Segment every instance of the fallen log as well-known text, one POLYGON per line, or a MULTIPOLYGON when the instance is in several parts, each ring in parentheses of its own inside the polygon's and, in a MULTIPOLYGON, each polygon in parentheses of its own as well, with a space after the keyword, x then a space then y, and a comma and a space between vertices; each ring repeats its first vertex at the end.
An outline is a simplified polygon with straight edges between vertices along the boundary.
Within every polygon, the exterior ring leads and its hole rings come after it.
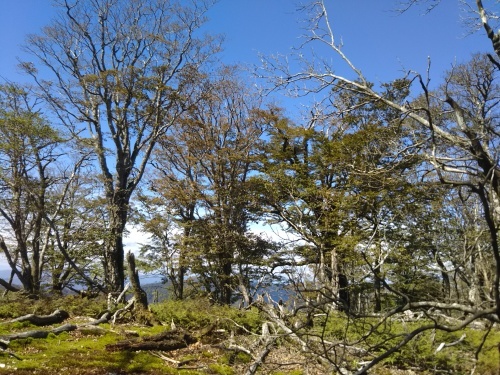
POLYGON ((71 324, 66 324, 59 327, 49 330, 35 330, 17 333, 5 335, 0 336, 0 339, 10 341, 19 339, 34 338, 47 338, 50 333, 57 335, 63 332, 66 332, 76 330, 78 326, 71 324))
POLYGON ((10 343, 10 341, 8 340, 0 339, 0 349, 7 349, 10 343))
POLYGON ((121 341, 114 344, 110 344, 106 345, 106 350, 111 351, 118 351, 122 350, 135 351, 149 350, 162 351, 170 351, 184 348, 198 341, 197 339, 188 333, 182 330, 176 330, 174 331, 168 331, 152 336, 148 336, 138 340, 139 339, 121 341))
POLYGON ((90 325, 95 326, 103 323, 107 323, 110 319, 111 317, 111 313, 109 312, 105 312, 100 318, 93 321, 87 324, 88 325, 90 325))
POLYGON ((55 310, 52 314, 48 315, 39 315, 31 314, 25 315, 9 321, 4 323, 26 322, 27 321, 34 325, 39 326, 44 326, 61 323, 65 320, 69 318, 69 313, 63 310, 55 310))

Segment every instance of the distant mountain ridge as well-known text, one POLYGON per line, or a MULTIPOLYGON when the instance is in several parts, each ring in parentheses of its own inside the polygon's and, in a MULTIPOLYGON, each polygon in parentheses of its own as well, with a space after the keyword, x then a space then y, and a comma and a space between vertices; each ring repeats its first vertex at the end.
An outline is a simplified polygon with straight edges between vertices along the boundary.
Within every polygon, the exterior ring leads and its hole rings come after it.
MULTIPOLYGON (((171 283, 164 283, 160 281, 162 278, 156 275, 141 275, 140 278, 142 289, 146 292, 149 303, 160 302, 164 301, 170 297, 169 288, 171 283)), ((281 299, 284 301, 288 300, 290 296, 283 288, 278 285, 273 285, 267 288, 263 288, 258 291, 259 295, 267 291, 273 300, 277 301, 281 299)), ((7 269, 0 269, 0 278, 9 281, 11 271, 7 269)), ((13 284, 17 287, 21 287, 18 279, 15 277, 13 284)), ((3 289, 0 285, 0 290, 4 290, 3 289)), ((71 295, 74 292, 70 292, 71 295)))

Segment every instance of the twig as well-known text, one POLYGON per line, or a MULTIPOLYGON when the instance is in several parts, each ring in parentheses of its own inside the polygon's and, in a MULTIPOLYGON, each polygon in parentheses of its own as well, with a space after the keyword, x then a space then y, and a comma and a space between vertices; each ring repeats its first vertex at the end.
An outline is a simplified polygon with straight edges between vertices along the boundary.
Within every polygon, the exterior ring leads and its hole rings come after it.
POLYGON ((463 341, 466 337, 466 336, 465 332, 459 339, 453 342, 447 344, 444 342, 441 343, 438 347, 435 352, 435 354, 442 350, 443 348, 448 347, 454 346, 458 344, 463 341))
POLYGON ((122 312, 130 311, 135 302, 135 297, 132 297, 129 301, 127 305, 123 308, 116 311, 113 316, 111 320, 113 325, 114 323, 115 325, 116 320, 122 312))
POLYGON ((152 351, 151 354, 165 361, 175 364, 177 367, 180 366, 181 362, 166 356, 161 353, 157 351, 152 351))
POLYGON ((256 358, 252 356, 255 359, 245 374, 246 375, 254 375, 258 369, 264 362, 266 358, 270 352, 276 341, 278 337, 276 336, 274 337, 268 336, 264 349, 262 350, 256 358))
POLYGON ((1 349, 0 348, 0 352, 6 353, 7 354, 21 361, 24 360, 18 356, 14 353, 9 350, 1 349))

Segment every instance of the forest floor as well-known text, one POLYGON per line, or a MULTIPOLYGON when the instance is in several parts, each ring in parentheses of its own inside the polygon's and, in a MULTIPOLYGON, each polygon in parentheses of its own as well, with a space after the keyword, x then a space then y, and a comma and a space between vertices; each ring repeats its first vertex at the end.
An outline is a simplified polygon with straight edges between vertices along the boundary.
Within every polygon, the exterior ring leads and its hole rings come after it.
MULTIPOLYGON (((167 301, 152 305, 146 316, 134 316, 127 314, 114 323, 107 322, 99 325, 89 325, 107 310, 105 299, 88 300, 76 296, 31 300, 10 294, 0 299, 0 341, 18 333, 49 330, 62 325, 71 325, 73 329, 59 333, 50 333, 44 338, 29 337, 12 339, 5 350, 0 352, 0 374, 33 374, 110 375, 133 374, 178 374, 189 375, 212 374, 231 375, 246 374, 262 352, 261 334, 263 318, 258 309, 242 310, 225 306, 216 306, 203 299, 186 301, 167 301), (70 317, 62 323, 41 327, 35 326, 28 321, 16 322, 11 320, 27 314, 48 315, 58 309, 67 311, 70 317), (159 336, 166 337, 175 344, 167 350, 163 347, 137 348, 133 347, 159 336), (182 345, 178 348, 174 348, 179 337, 182 345), (153 319, 154 325, 144 323, 153 319)), ((293 343, 283 338, 274 342, 271 349, 257 370, 256 374, 287 375, 299 375, 333 374, 340 373, 327 367, 313 357, 305 354, 293 343)), ((373 370, 370 374, 383 375, 461 374, 459 367, 441 367, 437 371, 435 365, 413 366, 409 357, 403 360, 408 366, 401 366, 402 361, 393 359, 373 370)), ((476 374, 496 374, 498 369, 498 355, 496 345, 488 343, 492 348, 483 358, 476 374)), ((446 354, 453 363, 464 357, 464 349, 458 345, 449 349, 446 354)), ((421 348, 411 347, 406 355, 416 357, 421 348)), ((498 344, 500 336, 496 333, 492 338, 498 344)))

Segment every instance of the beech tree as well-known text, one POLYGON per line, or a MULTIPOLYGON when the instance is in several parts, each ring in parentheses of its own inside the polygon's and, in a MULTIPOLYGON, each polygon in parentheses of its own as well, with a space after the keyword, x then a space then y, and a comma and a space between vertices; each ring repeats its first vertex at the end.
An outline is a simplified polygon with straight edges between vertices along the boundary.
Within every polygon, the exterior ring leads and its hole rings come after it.
POLYGON ((100 181, 107 211, 108 234, 104 239, 102 253, 105 281, 108 290, 117 291, 124 287, 124 253, 123 236, 129 217, 131 197, 142 179, 148 161, 159 137, 164 134, 183 111, 185 102, 191 94, 187 89, 191 80, 191 71, 198 69, 218 50, 218 43, 214 38, 197 37, 197 31, 205 20, 204 16, 210 1, 195 1, 188 7, 176 1, 142 0, 138 1, 120 0, 60 0, 55 3, 61 9, 58 18, 39 35, 28 36, 26 49, 37 59, 36 63, 26 62, 21 65, 36 81, 44 98, 67 129, 85 145, 92 147, 100 173, 100 181))
MULTIPOLYGON (((28 88, 13 84, 0 85, 0 161, 0 187, 2 194, 0 201, 0 212, 1 222, 5 225, 0 236, 0 247, 5 256, 14 276, 18 278, 26 292, 36 294, 40 292, 43 273, 49 271, 48 259, 57 256, 52 241, 52 230, 45 219, 58 217, 61 213, 56 201, 65 199, 67 186, 78 172, 81 161, 77 163, 72 176, 64 173, 64 169, 71 169, 71 163, 62 160, 67 142, 58 131, 54 129, 38 110, 37 102, 29 93, 28 88)), ((8 289, 13 290, 9 285, 13 277, 8 283, 1 281, 8 289)), ((59 265, 64 268, 65 263, 59 265)))
POLYGON ((51 213, 44 218, 51 230, 51 246, 53 250, 47 257, 52 290, 59 293, 64 289, 69 289, 75 291, 85 285, 88 289, 104 291, 106 287, 104 276, 99 269, 101 258, 101 247, 102 239, 106 237, 106 226, 105 215, 102 209, 103 199, 92 199, 97 190, 92 159, 88 157, 91 151, 86 151, 78 160, 71 160, 74 164, 72 168, 61 171, 64 181, 56 190, 50 205, 51 213))
MULTIPOLYGON (((409 293, 403 280, 391 279, 390 257, 395 248, 387 241, 383 244, 389 253, 385 267, 386 273, 379 272, 372 265, 372 271, 385 290, 397 297, 393 306, 384 308, 381 314, 357 314, 352 309, 347 311, 353 325, 364 324, 358 318, 370 316, 379 320, 364 337, 380 340, 376 331, 402 311, 420 311, 430 319, 400 337, 391 335, 384 350, 358 368, 355 373, 362 374, 397 351, 422 332, 428 330, 459 331, 477 319, 486 319, 498 323, 500 316, 499 282, 500 278, 500 261, 497 236, 499 203, 498 136, 498 87, 499 55, 498 43, 500 35, 493 30, 489 14, 480 0, 471 5, 492 44, 494 54, 474 55, 470 62, 458 64, 446 74, 444 85, 436 90, 431 90, 428 77, 411 71, 405 76, 393 82, 393 87, 403 88, 406 93, 403 97, 393 97, 393 91, 382 85, 374 85, 344 52, 340 40, 335 37, 334 24, 328 16, 328 9, 324 1, 314 1, 306 9, 310 11, 311 29, 304 46, 319 44, 332 52, 332 60, 308 61, 306 55, 300 52, 298 59, 304 64, 296 72, 284 61, 269 59, 264 61, 264 68, 271 72, 272 90, 281 89, 300 95, 325 93, 324 100, 314 106, 311 119, 321 117, 343 122, 358 110, 383 105, 386 111, 394 115, 381 123, 383 130, 395 125, 406 130, 407 137, 398 147, 396 155, 412 154, 421 160, 415 167, 415 181, 431 187, 439 184, 451 194, 460 195, 464 206, 480 204, 475 206, 481 228, 486 228, 487 242, 477 226, 461 215, 469 215, 474 209, 457 210, 453 220, 447 221, 444 206, 430 205, 441 225, 448 227, 455 243, 460 243, 470 259, 459 265, 457 271, 467 273, 465 291, 470 296, 459 303, 430 293, 409 293), (340 95, 358 96, 359 101, 347 101, 344 109, 331 106, 340 95), (354 78, 338 74, 335 64, 344 64, 354 78), (485 265, 477 267, 477 261, 481 258, 494 260, 492 268, 485 265), (435 309, 447 309, 446 318, 440 320, 437 316, 443 317, 435 309), (459 224, 464 224, 468 227, 460 234, 459 224), (475 246, 470 243, 472 238, 478 241, 475 246), (463 320, 455 319, 463 314, 463 320)), ((435 269, 440 273, 428 273, 436 282, 446 284, 449 261, 459 264, 457 256, 443 260, 449 253, 437 251, 441 242, 438 236, 430 237, 406 223, 403 227, 410 237, 401 243, 404 248, 419 243, 434 255, 435 269)), ((412 251, 411 262, 401 263, 397 274, 408 271, 410 265, 422 269, 425 264, 414 262, 419 255, 412 251)), ((310 350, 315 351, 320 357, 338 367, 338 359, 327 350, 318 350, 311 346, 310 350)), ((313 305, 311 314, 324 313, 328 315, 330 298, 313 305)), ((373 166, 365 171, 365 175, 375 175, 379 170, 373 166)), ((345 335, 343 345, 348 348, 353 342, 345 335)), ((368 350, 378 350, 380 344, 368 344, 368 350)), ((400 225, 401 221, 393 217, 392 227, 400 225)), ((325 337, 318 337, 330 348, 336 344, 325 343, 325 337)), ((434 224, 426 227, 435 231, 439 225, 434 224)))
MULTIPOLYGON (((49 191, 54 182, 50 169, 59 155, 58 145, 61 140, 59 134, 50 127, 47 122, 37 111, 26 90, 16 85, 1 85, 0 90, 0 158, 1 162, 0 173, 0 180, 2 195, 0 207, 0 213, 3 222, 7 224, 7 233, 12 235, 5 241, 3 232, 0 238, 0 246, 14 275, 18 277, 26 292, 35 294, 39 292, 44 263, 44 255, 48 247, 48 232, 45 225, 44 219, 49 191)), ((2 285, 6 286, 6 282, 2 281, 2 285)))
MULTIPOLYGON (((380 282, 378 275, 385 259, 381 247, 391 247, 388 243, 401 237, 401 227, 409 225, 406 218, 411 211, 410 206, 425 198, 420 188, 407 182, 412 169, 419 161, 419 157, 409 154, 400 154, 399 151, 409 135, 407 129, 398 126, 393 113, 385 105, 365 103, 363 96, 343 91, 332 105, 339 110, 349 106, 349 114, 339 119, 328 119, 323 116, 315 116, 307 126, 292 125, 288 120, 276 115, 270 127, 271 138, 262 157, 261 177, 256 178, 261 188, 259 200, 264 207, 265 216, 274 223, 282 223, 285 230, 305 242, 296 248, 302 264, 312 266, 314 286, 307 287, 309 294, 314 290, 340 310, 360 309, 358 300, 373 292, 369 287, 360 295, 364 274, 373 274, 377 310, 380 310, 380 282), (370 249, 375 246, 379 249, 370 254, 370 249)), ((395 97, 404 98, 408 91, 398 83, 384 86, 395 97)))
POLYGON ((91 237, 89 229, 93 224, 81 215, 85 210, 81 198, 76 209, 75 198, 84 194, 82 170, 88 161, 88 154, 84 149, 70 157, 67 156, 71 141, 51 125, 40 111, 39 104, 29 92, 29 88, 10 83, 0 86, 0 161, 0 186, 2 193, 0 201, 0 215, 2 226, 2 232, 0 236, 0 247, 6 258, 11 271, 11 277, 8 283, 0 279, 1 284, 11 290, 15 288, 8 286, 16 275, 25 291, 32 294, 40 294, 42 286, 42 278, 50 276, 52 291, 60 293, 64 288, 74 283, 74 277, 85 252, 73 250, 83 244, 87 246, 91 237), (73 209, 79 211, 80 215, 74 215, 73 209), (79 230, 80 240, 76 234, 79 230))
MULTIPOLYGON (((248 233, 248 226, 252 218, 252 208, 250 176, 255 172, 258 155, 264 132, 263 124, 266 119, 260 109, 261 101, 257 95, 247 88, 234 67, 223 67, 208 77, 203 77, 203 84, 199 86, 200 94, 198 98, 181 117, 171 133, 161 138, 154 162, 156 172, 152 184, 155 194, 149 205, 159 203, 162 212, 169 214, 180 230, 176 238, 170 237, 170 245, 175 244, 177 275, 171 279, 177 286, 177 296, 182 297, 183 279, 187 270, 196 275, 206 292, 211 293, 214 299, 220 303, 231 304, 233 289, 238 288, 243 295, 246 302, 250 302, 251 266, 262 260, 270 245, 248 233)), ((165 221, 157 220, 146 225, 158 237, 166 239, 169 233, 156 230, 162 226, 166 228, 165 221)), ((163 248, 168 242, 162 241, 163 248)))

